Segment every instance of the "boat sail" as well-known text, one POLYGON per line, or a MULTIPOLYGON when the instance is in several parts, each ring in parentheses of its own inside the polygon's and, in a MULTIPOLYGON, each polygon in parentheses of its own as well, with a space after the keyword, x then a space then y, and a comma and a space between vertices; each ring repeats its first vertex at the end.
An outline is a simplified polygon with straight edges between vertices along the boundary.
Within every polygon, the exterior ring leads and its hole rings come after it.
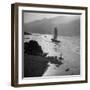
POLYGON ((57 40, 57 34, 58 36, 57 28, 55 26, 54 33, 54 38, 52 39, 57 40))
POLYGON ((61 42, 57 40, 58 34, 58 30, 56 26, 54 29, 53 39, 51 39, 53 43, 54 42, 61 42))

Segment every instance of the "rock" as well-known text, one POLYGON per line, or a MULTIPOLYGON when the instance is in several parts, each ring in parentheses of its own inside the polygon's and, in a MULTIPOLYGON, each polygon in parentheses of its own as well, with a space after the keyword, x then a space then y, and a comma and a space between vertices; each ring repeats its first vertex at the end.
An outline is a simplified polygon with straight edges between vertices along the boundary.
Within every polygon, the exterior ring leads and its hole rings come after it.
POLYGON ((24 35, 33 35, 31 33, 25 32, 24 31, 24 35))
POLYGON ((65 70, 66 72, 70 70, 70 68, 68 68, 65 70))
POLYGON ((24 43, 24 53, 31 55, 35 55, 42 56, 43 55, 43 51, 41 47, 38 43, 37 41, 31 40, 28 42, 24 43))
POLYGON ((49 61, 45 58, 41 56, 31 55, 24 54, 24 77, 39 77, 43 75, 49 66, 48 63, 49 61))

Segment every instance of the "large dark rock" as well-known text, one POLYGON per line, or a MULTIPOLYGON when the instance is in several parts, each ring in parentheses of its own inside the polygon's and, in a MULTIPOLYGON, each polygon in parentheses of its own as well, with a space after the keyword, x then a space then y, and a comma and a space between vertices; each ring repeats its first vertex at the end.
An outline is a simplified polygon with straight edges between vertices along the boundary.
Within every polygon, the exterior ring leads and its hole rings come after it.
POLYGON ((56 65, 58 67, 62 64, 64 64, 62 62, 58 60, 56 56, 55 57, 51 56, 47 56, 48 53, 44 53, 41 47, 38 43, 37 41, 31 40, 31 41, 24 43, 24 77, 39 77, 44 75, 42 74, 44 74, 48 67, 48 62, 49 62, 56 65))
POLYGON ((47 69, 48 67, 48 61, 49 63, 48 59, 45 58, 41 56, 29 55, 25 54, 24 57, 24 77, 39 77, 43 75, 47 69))
POLYGON ((33 55, 37 55, 39 56, 43 55, 43 51, 41 47, 38 43, 37 41, 31 40, 31 41, 24 43, 24 53, 26 54, 33 55))
POLYGON ((41 47, 38 43, 37 41, 32 40, 28 42, 25 42, 24 45, 24 77, 35 77, 42 76, 48 67, 48 62, 49 62, 47 58, 46 60, 45 56, 47 55, 47 53, 43 53, 43 51, 41 47))

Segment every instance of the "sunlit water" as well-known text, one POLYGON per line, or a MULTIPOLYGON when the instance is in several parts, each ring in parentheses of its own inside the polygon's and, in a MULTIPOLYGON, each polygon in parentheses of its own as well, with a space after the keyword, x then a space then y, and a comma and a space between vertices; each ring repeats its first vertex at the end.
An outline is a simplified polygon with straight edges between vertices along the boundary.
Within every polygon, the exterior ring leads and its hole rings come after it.
POLYGON ((59 43, 55 43, 50 40, 54 37, 52 35, 42 34, 33 34, 31 35, 24 35, 24 42, 30 42, 28 41, 33 40, 37 41, 42 48, 43 52, 48 53, 47 57, 48 56, 55 56, 60 57, 60 54, 62 54, 64 59, 63 62, 63 64, 61 66, 57 67, 53 64, 49 63, 50 66, 49 67, 46 72, 45 72, 43 76, 59 75, 79 75, 80 73, 80 39, 77 35, 77 37, 73 36, 74 37, 64 36, 58 36, 58 40, 62 41, 59 43), (65 69, 69 68, 69 71, 66 72, 65 70, 67 70, 65 69))

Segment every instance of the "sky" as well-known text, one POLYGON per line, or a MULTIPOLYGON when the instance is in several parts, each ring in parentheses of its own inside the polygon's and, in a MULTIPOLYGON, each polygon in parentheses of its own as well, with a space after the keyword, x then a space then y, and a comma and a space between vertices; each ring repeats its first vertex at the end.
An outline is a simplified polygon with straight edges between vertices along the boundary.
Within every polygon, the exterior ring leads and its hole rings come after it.
POLYGON ((46 18, 47 19, 56 17, 61 16, 65 16, 69 18, 70 20, 73 19, 72 17, 76 18, 78 15, 74 15, 66 14, 52 14, 48 13, 50 14, 46 13, 36 13, 24 12, 24 23, 27 23, 32 22, 38 20, 40 20, 46 18))

